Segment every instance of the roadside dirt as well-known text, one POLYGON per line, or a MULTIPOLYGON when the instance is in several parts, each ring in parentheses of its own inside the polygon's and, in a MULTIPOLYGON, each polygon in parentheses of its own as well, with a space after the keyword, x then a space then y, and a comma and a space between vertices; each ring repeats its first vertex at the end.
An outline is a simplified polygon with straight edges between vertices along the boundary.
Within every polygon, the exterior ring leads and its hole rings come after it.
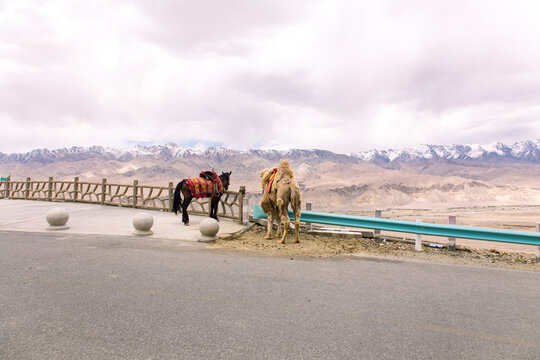
POLYGON ((438 248, 430 247, 428 243, 423 244, 423 251, 419 252, 414 250, 414 242, 385 236, 380 239, 357 237, 343 237, 339 235, 317 235, 301 233, 301 243, 293 244, 293 237, 289 234, 285 244, 277 244, 277 238, 270 240, 263 239, 266 231, 262 225, 254 225, 254 227, 240 235, 218 240, 209 247, 215 249, 233 249, 258 253, 263 255, 274 256, 338 257, 371 256, 390 258, 404 258, 432 262, 476 265, 536 271, 540 271, 540 265, 534 254, 510 252, 493 249, 475 249, 461 247, 453 251, 446 248, 438 248))

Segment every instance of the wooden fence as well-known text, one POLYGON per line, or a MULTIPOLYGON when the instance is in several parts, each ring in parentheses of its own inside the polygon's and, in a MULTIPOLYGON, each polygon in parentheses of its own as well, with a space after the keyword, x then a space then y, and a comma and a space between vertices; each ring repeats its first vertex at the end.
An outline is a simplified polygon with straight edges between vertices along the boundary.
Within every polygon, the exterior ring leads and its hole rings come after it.
MULTIPOLYGON (((55 180, 51 177, 44 181, 36 181, 29 178, 24 181, 15 181, 8 179, 0 183, 0 199, 20 199, 65 202, 76 202, 165 211, 172 211, 174 185, 171 181, 167 187, 140 185, 136 179, 131 185, 107 183, 107 179, 102 179, 101 183, 84 182, 75 177, 73 181, 55 180)), ((225 191, 220 200, 218 211, 219 216, 236 220, 243 224, 243 211, 245 192, 245 187, 241 186, 239 191, 225 191)), ((189 213, 198 214, 209 214, 209 199, 203 198, 201 199, 193 199, 188 210, 189 213)))

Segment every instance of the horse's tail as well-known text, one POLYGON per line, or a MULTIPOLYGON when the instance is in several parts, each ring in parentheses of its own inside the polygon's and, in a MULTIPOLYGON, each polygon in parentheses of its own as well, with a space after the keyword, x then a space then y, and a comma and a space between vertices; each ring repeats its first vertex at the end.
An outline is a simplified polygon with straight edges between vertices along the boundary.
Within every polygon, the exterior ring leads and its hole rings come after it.
POLYGON ((182 201, 180 193, 181 193, 181 188, 184 183, 185 183, 185 179, 180 182, 176 186, 173 198, 173 210, 176 216, 179 210, 181 210, 180 207, 181 201, 182 201))

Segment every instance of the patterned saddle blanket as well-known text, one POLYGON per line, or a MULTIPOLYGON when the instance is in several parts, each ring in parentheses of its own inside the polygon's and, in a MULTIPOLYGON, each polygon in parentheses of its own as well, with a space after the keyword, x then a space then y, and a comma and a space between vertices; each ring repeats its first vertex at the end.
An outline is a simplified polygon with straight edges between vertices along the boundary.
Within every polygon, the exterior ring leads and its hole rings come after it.
POLYGON ((277 170, 277 168, 273 168, 275 169, 272 169, 272 173, 269 179, 265 192, 265 194, 268 193, 275 188, 275 183, 274 181, 276 176, 277 170))
POLYGON ((223 185, 218 175, 213 171, 214 176, 212 181, 207 179, 208 177, 208 172, 202 172, 200 177, 196 177, 190 178, 185 179, 190 191, 191 195, 195 198, 200 198, 211 197, 216 191, 219 195, 223 194, 223 185))

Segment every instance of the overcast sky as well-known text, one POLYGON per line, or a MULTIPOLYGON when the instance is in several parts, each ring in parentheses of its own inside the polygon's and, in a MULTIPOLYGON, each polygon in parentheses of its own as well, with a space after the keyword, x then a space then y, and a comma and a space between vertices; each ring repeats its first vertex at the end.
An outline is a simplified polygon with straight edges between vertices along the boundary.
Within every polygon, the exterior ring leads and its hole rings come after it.
POLYGON ((21 152, 33 149, 97 145, 119 147, 173 142, 185 146, 221 145, 232 148, 320 148, 342 153, 428 144, 512 142, 540 137, 540 1, 452 1, 240 0, 56 1, 0 0, 0 153, 21 152))

